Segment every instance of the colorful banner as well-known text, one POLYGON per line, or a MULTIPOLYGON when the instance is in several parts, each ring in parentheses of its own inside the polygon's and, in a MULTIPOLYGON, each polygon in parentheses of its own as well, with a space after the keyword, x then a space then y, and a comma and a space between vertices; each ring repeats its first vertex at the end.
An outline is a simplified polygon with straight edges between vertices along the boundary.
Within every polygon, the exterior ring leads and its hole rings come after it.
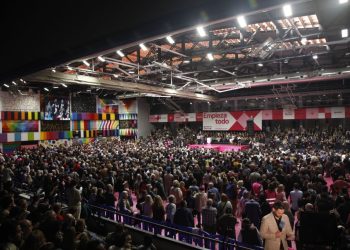
POLYGON ((119 132, 120 136, 129 137, 136 137, 137 135, 138 131, 139 130, 130 128, 128 129, 120 129, 119 132))
POLYGON ((118 120, 118 114, 112 113, 72 113, 72 118, 71 120, 77 121, 88 120, 86 121, 95 120, 118 120))
POLYGON ((16 112, 2 111, 1 114, 1 120, 40 120, 40 112, 16 112))
POLYGON ((39 121, 3 121, 2 124, 2 131, 3 133, 16 132, 37 132, 39 128, 39 121))
POLYGON ((120 120, 137 120, 137 114, 120 114, 118 115, 119 119, 120 120))
POLYGON ((115 130, 119 128, 119 121, 97 121, 97 129, 100 130, 115 130))
POLYGON ((104 99, 98 98, 97 105, 97 113, 118 113, 118 111, 119 101, 114 99, 104 99))

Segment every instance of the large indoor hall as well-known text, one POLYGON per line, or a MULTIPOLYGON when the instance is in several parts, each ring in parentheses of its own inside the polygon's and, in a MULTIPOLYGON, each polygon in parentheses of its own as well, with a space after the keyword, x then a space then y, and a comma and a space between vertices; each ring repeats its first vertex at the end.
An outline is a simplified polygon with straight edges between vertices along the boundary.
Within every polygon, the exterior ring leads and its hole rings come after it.
POLYGON ((0 69, 0 250, 180 250, 195 249, 226 250, 350 250, 350 37, 350 0, 212 0, 130 1, 81 1, 11 2, 2 7, 1 24, 0 69))

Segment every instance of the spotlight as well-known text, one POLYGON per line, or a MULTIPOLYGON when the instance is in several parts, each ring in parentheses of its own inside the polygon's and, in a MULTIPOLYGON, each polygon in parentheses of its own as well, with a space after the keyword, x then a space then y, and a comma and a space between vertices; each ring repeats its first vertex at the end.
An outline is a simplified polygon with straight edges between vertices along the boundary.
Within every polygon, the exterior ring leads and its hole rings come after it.
POLYGON ((206 36, 206 33, 203 27, 204 26, 198 26, 197 29, 197 31, 200 37, 202 37, 206 36))
POLYGON ((215 60, 214 59, 213 55, 211 54, 213 53, 208 53, 207 56, 207 58, 211 61, 215 60))
POLYGON ((174 44, 175 43, 174 39, 170 36, 168 36, 166 37, 167 41, 171 44, 174 44))
POLYGON ((54 69, 50 70, 54 73, 57 71, 54 69))
POLYGON ((308 44, 307 43, 307 39, 308 38, 304 37, 301 39, 301 43, 304 45, 308 44))
POLYGON ((124 57, 125 55, 121 50, 117 50, 117 52, 116 52, 120 57, 124 57))
POLYGON ((293 12, 292 14, 292 10, 291 5, 288 4, 283 6, 283 10, 285 17, 289 17, 292 16, 293 12))
POLYGON ((263 63, 259 63, 257 64, 259 67, 263 67, 263 63))
POLYGON ((87 66, 89 67, 90 65, 90 63, 89 63, 85 60, 81 61, 87 66))
POLYGON ((12 84, 16 86, 18 84, 14 81, 12 81, 12 84))
POLYGON ((2 85, 5 86, 7 88, 9 88, 9 85, 5 84, 2 85))
POLYGON ((67 85, 63 83, 61 83, 62 86, 66 88, 67 88, 67 85))
POLYGON ((244 16, 238 16, 237 19, 239 26, 242 28, 246 27, 247 25, 246 21, 244 16))
POLYGON ((143 51, 147 51, 149 49, 142 43, 138 45, 140 46, 140 47, 143 51))
POLYGON ((49 89, 45 87, 44 90, 48 92, 49 92, 49 89))
POLYGON ((98 56, 98 60, 102 62, 105 62, 105 60, 102 56, 98 56))
POLYGON ((318 55, 313 55, 312 59, 313 58, 315 60, 319 59, 318 58, 318 55))

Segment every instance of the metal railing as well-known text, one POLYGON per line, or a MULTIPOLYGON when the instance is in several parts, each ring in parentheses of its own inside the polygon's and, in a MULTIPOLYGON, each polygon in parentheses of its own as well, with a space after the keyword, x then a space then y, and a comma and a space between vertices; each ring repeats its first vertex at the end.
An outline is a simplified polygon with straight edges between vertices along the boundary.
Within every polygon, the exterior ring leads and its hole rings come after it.
POLYGON ((144 231, 150 233, 178 241, 180 244, 183 243, 202 248, 214 250, 262 250, 264 247, 253 246, 239 242, 234 239, 215 234, 216 235, 210 234, 198 228, 185 227, 165 222, 156 221, 151 218, 143 216, 124 213, 121 212, 112 207, 102 206, 95 206, 87 203, 91 215, 99 218, 103 218, 113 222, 122 223, 127 225, 144 231))

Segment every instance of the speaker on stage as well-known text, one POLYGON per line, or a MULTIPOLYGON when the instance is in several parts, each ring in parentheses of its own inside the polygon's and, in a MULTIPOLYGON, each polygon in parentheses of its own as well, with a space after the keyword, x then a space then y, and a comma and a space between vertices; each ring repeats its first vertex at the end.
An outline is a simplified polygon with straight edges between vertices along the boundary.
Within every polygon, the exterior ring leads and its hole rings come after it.
POLYGON ((247 120, 247 129, 248 135, 253 136, 254 134, 254 120, 255 119, 251 118, 247 120))

